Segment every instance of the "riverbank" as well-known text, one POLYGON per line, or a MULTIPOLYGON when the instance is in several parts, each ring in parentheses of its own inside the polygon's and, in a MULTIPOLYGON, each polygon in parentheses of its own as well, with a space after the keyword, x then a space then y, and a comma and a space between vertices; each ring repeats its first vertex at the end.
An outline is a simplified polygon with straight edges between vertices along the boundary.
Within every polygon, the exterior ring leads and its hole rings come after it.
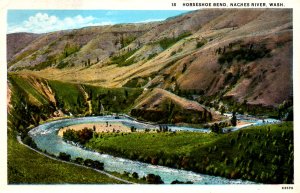
MULTIPOLYGON (((122 173, 126 171, 132 175, 135 171, 140 178, 146 176, 149 174, 154 174, 159 175, 164 182, 168 184, 172 183, 173 181, 192 182, 196 184, 251 184, 252 182, 236 179, 227 179, 222 177, 206 175, 184 170, 160 166, 153 166, 153 165, 128 159, 124 159, 120 157, 116 157, 106 154, 102 154, 81 146, 73 145, 70 143, 66 143, 62 138, 57 135, 59 128, 78 124, 110 121, 113 122, 118 121, 130 126, 144 126, 144 124, 140 125, 139 123, 120 118, 121 119, 116 119, 113 117, 86 117, 82 118, 78 118, 56 121, 39 126, 31 130, 29 134, 36 143, 38 147, 44 151, 57 156, 62 152, 71 155, 71 160, 75 160, 79 157, 86 159, 96 160, 104 164, 105 171, 122 173)), ((157 132, 150 133, 140 132, 133 132, 131 133, 104 133, 93 136, 101 137, 101 135, 109 135, 112 137, 117 137, 120 135, 126 136, 144 133, 151 137, 153 134, 157 134, 157 132)), ((173 132, 176 133, 181 133, 193 136, 194 132, 173 132)), ((160 144, 158 140, 151 145, 160 144)), ((184 142, 189 141, 187 137, 186 140, 178 140, 184 142)), ((148 145, 149 151, 153 148, 155 148, 148 145)), ((120 148, 121 146, 117 144, 116 148, 120 148)), ((158 132, 161 134, 165 134, 165 132, 158 132)), ((169 150, 172 152, 174 148, 169 150)), ((173 133, 172 131, 167 133, 173 133)), ((202 134, 199 131, 198 134, 202 134)), ((213 135, 214 133, 208 135, 213 135)))
POLYGON ((90 168, 85 168, 83 171, 82 167, 73 164, 65 163, 60 160, 56 160, 38 151, 32 149, 27 146, 23 145, 19 143, 14 135, 9 130, 8 135, 8 184, 74 184, 120 184, 125 183, 115 179, 111 178, 104 174, 98 172, 90 168))
POLYGON ((117 122, 113 122, 109 121, 110 122, 96 123, 87 123, 75 125, 64 127, 59 130, 58 135, 62 137, 64 132, 69 129, 76 131, 83 130, 81 129, 88 128, 92 129, 97 133, 109 133, 113 132, 120 133, 118 132, 125 133, 131 132, 131 128, 121 123, 117 122))
MULTIPOLYGON (((90 169, 107 176, 108 177, 117 180, 126 184, 133 184, 132 182, 122 179, 104 171, 103 171, 96 169, 85 166, 71 162, 61 160, 46 154, 46 153, 41 152, 23 143, 20 137, 21 136, 17 136, 17 141, 22 145, 35 152, 48 158, 52 160, 61 162, 67 164, 76 166, 81 167, 88 169, 90 169)), ((119 174, 120 176, 123 174, 119 174)))

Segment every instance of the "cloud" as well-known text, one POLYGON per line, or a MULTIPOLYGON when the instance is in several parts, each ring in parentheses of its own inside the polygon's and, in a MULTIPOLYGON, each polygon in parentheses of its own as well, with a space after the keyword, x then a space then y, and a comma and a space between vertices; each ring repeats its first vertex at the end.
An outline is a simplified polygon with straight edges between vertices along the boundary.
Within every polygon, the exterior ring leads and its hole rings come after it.
POLYGON ((61 19, 58 17, 54 15, 49 15, 46 13, 37 13, 33 16, 31 16, 26 20, 21 23, 22 24, 12 26, 8 26, 8 33, 21 32, 43 33, 48 32, 60 30, 72 29, 84 27, 89 26, 103 25, 107 25, 112 24, 112 23, 108 21, 102 22, 98 22, 96 17, 90 16, 84 17, 80 15, 79 15, 72 17, 68 17, 61 19))

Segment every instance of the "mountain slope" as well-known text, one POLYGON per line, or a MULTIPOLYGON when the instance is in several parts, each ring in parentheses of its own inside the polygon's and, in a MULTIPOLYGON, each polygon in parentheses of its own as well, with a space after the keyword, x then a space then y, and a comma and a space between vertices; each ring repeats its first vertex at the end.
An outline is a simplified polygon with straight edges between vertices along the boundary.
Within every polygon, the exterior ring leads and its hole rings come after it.
MULTIPOLYGON (((17 60, 17 58, 13 56, 17 55, 16 54, 20 57, 23 48, 25 48, 28 44, 32 43, 35 39, 39 37, 41 35, 29 33, 13 33, 7 35, 7 58, 8 62, 12 62, 13 60, 17 60)), ((24 53, 25 55, 25 52, 24 53)))
POLYGON ((154 89, 149 92, 144 94, 138 101, 139 101, 131 111, 131 115, 147 120, 165 123, 169 122, 174 123, 186 122, 193 123, 201 123, 211 121, 218 118, 217 115, 209 111, 198 103, 194 101, 187 100, 169 92, 162 89, 154 89))
POLYGON ((234 103, 244 104, 248 106, 259 106, 269 108, 276 108, 285 101, 292 101, 292 50, 293 34, 292 11, 287 9, 210 9, 195 11, 159 22, 143 24, 130 24, 84 28, 76 30, 54 32, 47 34, 42 34, 32 43, 13 56, 17 61, 9 58, 9 71, 17 71, 21 74, 40 76, 48 79, 110 87, 132 87, 161 88, 208 105, 212 104, 215 108, 219 108, 223 103, 229 104, 234 103))

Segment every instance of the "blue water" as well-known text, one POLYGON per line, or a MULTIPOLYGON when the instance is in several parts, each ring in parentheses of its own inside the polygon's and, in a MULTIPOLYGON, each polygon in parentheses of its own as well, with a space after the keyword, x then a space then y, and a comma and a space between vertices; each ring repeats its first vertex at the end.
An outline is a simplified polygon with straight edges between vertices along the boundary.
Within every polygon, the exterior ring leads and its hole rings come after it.
MULTIPOLYGON (((125 171, 130 173, 137 172, 140 177, 144 176, 151 173, 161 176, 162 180, 166 183, 170 183, 175 180, 184 181, 190 181, 196 184, 252 184, 252 182, 241 180, 232 180, 221 177, 212 176, 195 173, 194 172, 160 166, 155 166, 153 165, 130 160, 111 156, 106 154, 102 154, 69 144, 63 141, 61 137, 57 135, 59 129, 67 126, 85 123, 91 123, 111 121, 112 122, 122 122, 123 124, 135 126, 137 129, 154 128, 155 130, 155 126, 142 123, 126 118, 115 119, 114 117, 108 116, 102 117, 88 117, 67 119, 55 121, 43 124, 31 130, 29 133, 40 149, 45 150, 49 153, 57 155, 61 152, 65 152, 71 155, 73 160, 77 157, 81 157, 85 159, 89 158, 90 159, 97 160, 104 163, 104 169, 108 171, 115 171, 121 173, 125 171)), ((208 132, 204 129, 197 129, 185 127, 181 127, 171 126, 171 130, 185 130, 201 132, 208 132)))

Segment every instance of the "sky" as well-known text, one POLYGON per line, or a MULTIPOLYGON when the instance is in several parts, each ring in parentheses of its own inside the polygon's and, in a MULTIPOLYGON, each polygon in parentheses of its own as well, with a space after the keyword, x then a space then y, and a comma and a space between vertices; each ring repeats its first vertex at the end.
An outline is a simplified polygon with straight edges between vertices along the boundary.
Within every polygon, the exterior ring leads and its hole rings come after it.
POLYGON ((187 12, 182 10, 181 11, 177 10, 8 10, 7 25, 7 33, 24 32, 39 33, 43 33, 61 30, 74 29, 90 26, 110 25, 124 23, 138 23, 156 21, 161 21, 167 18, 181 14, 187 12))

